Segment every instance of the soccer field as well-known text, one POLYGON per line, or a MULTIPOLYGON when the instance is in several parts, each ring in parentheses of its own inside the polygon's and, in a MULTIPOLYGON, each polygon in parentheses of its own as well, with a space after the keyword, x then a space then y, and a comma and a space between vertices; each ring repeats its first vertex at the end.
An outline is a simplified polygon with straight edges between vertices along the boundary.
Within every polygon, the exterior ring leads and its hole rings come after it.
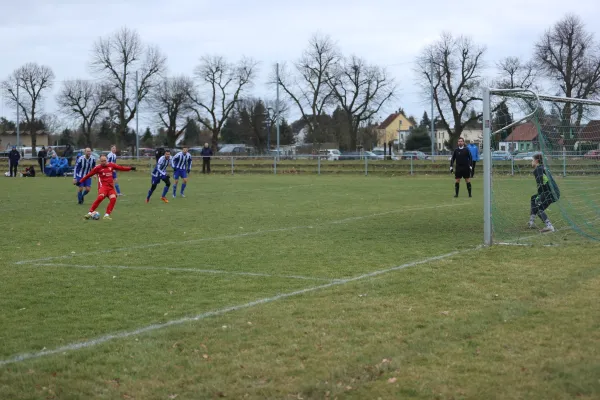
MULTIPOLYGON (((4 218, 0 249, 0 399, 199 399, 210 398, 292 399, 501 398, 506 399, 599 398, 600 392, 600 245, 578 241, 553 247, 498 246, 482 249, 482 195, 480 179, 474 180, 474 197, 468 199, 464 183, 459 198, 454 200, 452 177, 291 176, 281 175, 191 176, 185 197, 160 202, 160 185, 149 204, 143 202, 151 180, 145 172, 119 173, 123 197, 119 198, 111 221, 86 221, 82 218, 94 198, 95 188, 80 207, 70 178, 0 179, 0 209, 4 218)), ((531 185, 515 183, 515 197, 523 196, 525 222, 531 185)), ((107 201, 97 210, 103 214, 107 201)))

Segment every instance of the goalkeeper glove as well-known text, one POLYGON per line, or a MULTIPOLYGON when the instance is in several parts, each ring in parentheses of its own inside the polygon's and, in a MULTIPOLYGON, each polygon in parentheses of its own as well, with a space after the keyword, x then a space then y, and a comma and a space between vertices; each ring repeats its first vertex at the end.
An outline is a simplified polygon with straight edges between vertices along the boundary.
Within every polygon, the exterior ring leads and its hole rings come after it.
POLYGON ((450 173, 454 172, 453 171, 453 167, 450 167, 450 173))
POLYGON ((131 166, 133 167, 130 167, 132 171, 136 171, 136 167, 135 166, 131 166))

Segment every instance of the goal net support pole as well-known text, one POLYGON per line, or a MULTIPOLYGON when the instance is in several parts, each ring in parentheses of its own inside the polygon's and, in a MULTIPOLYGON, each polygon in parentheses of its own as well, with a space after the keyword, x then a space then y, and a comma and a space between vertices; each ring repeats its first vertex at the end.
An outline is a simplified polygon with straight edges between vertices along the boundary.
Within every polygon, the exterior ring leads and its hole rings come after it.
POLYGON ((491 103, 490 88, 484 88, 483 93, 483 144, 484 196, 484 245, 488 246, 492 246, 492 232, 491 209, 492 204, 491 193, 492 190, 491 183, 492 161, 491 156, 491 103))

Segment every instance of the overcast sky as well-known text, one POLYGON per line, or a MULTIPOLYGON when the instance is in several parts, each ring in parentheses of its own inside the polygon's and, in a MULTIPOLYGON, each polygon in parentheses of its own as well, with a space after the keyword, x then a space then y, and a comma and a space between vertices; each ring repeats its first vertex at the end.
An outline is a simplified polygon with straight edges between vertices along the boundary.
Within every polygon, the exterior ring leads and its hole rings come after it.
MULTIPOLYGON (((290 2, 270 0, 237 1, 177 0, 166 1, 148 0, 79 0, 77 5, 74 1, 44 0, 5 1, 2 5, 3 16, 0 25, 0 79, 6 79, 12 71, 27 62, 37 62, 51 67, 56 75, 55 86, 45 103, 45 112, 56 112, 54 97, 63 81, 76 78, 92 78, 88 66, 94 41, 100 37, 109 35, 124 26, 137 30, 145 43, 158 45, 168 58, 169 75, 192 74, 200 56, 207 54, 220 54, 233 61, 247 55, 260 61, 260 74, 253 91, 256 96, 274 97, 274 90, 266 85, 268 71, 275 62, 293 61, 298 58, 312 34, 318 32, 330 35, 338 44, 344 54, 355 54, 386 68, 399 84, 398 96, 382 114, 401 107, 418 118, 429 108, 415 85, 414 60, 423 47, 436 40, 443 31, 470 36, 478 43, 486 46, 487 75, 494 76, 494 62, 505 56, 529 57, 534 43, 545 30, 569 12, 579 15, 599 40, 600 0, 504 0, 500 1, 462 0, 397 1, 387 0, 307 0, 290 2)), ((1 101, 0 115, 15 120, 15 113, 1 101)), ((145 114, 139 123, 145 127, 153 121, 145 114)))

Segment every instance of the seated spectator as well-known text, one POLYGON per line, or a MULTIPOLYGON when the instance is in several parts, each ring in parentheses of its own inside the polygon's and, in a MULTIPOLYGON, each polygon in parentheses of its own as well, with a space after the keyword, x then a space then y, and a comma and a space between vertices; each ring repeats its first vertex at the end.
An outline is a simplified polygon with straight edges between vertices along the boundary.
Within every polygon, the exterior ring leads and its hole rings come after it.
POLYGON ((32 166, 25 168, 25 170, 23 172, 23 177, 35 177, 35 170, 34 166, 32 166))
POLYGON ((66 159, 58 157, 55 152, 52 158, 51 158, 49 166, 45 169, 44 173, 48 176, 52 177, 53 176, 63 176, 68 169, 68 163, 66 159))

